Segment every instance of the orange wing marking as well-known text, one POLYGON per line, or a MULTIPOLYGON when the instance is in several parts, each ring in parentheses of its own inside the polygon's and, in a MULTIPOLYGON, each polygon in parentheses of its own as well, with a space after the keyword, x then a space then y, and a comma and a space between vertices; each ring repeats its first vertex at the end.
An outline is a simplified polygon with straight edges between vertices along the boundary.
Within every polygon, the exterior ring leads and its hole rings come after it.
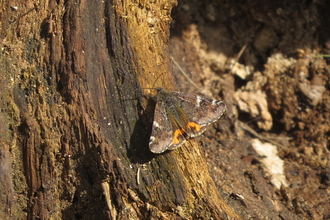
POLYGON ((194 122, 189 122, 186 127, 191 129, 192 130, 196 131, 194 132, 199 132, 201 129, 203 127, 194 122))
POLYGON ((180 141, 180 137, 184 135, 185 132, 184 129, 176 129, 174 132, 174 137, 172 143, 173 144, 178 144, 180 141))

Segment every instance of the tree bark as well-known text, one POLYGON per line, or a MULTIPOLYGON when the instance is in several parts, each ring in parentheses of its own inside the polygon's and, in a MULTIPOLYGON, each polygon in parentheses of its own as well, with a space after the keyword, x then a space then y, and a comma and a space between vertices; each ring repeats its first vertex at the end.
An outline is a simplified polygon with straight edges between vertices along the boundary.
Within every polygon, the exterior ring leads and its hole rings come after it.
POLYGON ((1 77, 1 106, 5 111, 1 112, 1 188, 2 196, 0 217, 19 219, 190 219, 198 218, 209 219, 241 218, 221 197, 208 171, 201 147, 193 140, 178 150, 156 155, 149 151, 148 146, 151 124, 152 105, 145 101, 145 88, 163 87, 173 89, 168 48, 170 17, 171 11, 176 2, 168 0, 149 2, 115 1, 72 1, 40 1, 38 5, 22 1, 14 5, 5 2, 1 3, 2 15, 2 26, 1 33, 2 47, 1 64, 3 73, 1 77))
POLYGON ((330 215, 329 140, 330 127, 329 118, 330 72, 327 58, 321 54, 329 54, 329 3, 325 1, 307 1, 297 2, 285 0, 270 4, 265 1, 209 1, 189 0, 131 1, 123 0, 103 1, 41 0, 37 2, 19 1, 0 1, 0 84, 0 219, 259 219, 328 219, 330 215), (211 126, 201 138, 205 146, 195 137, 176 150, 153 155, 148 148, 155 106, 153 95, 158 87, 176 91, 207 94, 226 103, 227 113, 221 120, 211 126))

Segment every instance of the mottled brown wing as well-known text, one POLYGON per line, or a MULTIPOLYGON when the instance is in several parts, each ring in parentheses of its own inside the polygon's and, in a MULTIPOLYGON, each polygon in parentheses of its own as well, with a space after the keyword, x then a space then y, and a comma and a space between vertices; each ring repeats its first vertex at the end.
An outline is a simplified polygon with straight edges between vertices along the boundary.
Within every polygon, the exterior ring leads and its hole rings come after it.
POLYGON ((173 131, 171 123, 167 117, 167 113, 165 109, 162 105, 165 103, 161 102, 158 102, 155 107, 154 119, 152 127, 152 132, 150 137, 149 146, 150 151, 154 153, 161 153, 168 149, 169 145, 172 143, 173 137, 173 131))
POLYGON ((189 122, 186 126, 185 130, 189 135, 191 137, 198 136, 206 130, 206 126, 218 120, 223 115, 226 110, 226 105, 222 101, 206 98, 200 96, 187 93, 173 92, 175 97, 179 100, 178 102, 183 110, 188 115, 189 122))

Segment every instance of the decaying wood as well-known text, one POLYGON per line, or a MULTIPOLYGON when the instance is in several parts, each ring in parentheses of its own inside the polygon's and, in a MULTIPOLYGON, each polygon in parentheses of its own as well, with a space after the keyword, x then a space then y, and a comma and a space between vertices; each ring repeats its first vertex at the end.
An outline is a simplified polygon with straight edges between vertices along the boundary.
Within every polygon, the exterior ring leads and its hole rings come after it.
POLYGON ((149 117, 141 115, 142 88, 161 86, 169 88, 173 86, 170 72, 168 46, 170 18, 171 9, 177 2, 164 0, 157 2, 105 1, 60 2, 53 1, 49 4, 44 0, 37 5, 17 3, 17 10, 11 10, 12 5, 4 2, 1 8, 6 10, 3 17, 2 42, 4 50, 2 57, 2 68, 6 70, 0 81, 7 86, 3 90, 3 106, 7 105, 6 116, 2 117, 3 130, 7 132, 2 138, 3 192, 7 199, 2 201, 1 216, 10 218, 47 219, 136 219, 150 218, 171 219, 179 217, 186 219, 195 217, 220 219, 226 216, 239 219, 238 215, 229 207, 219 194, 208 172, 203 154, 196 143, 190 143, 189 147, 177 152, 170 152, 155 156, 147 150, 150 131, 149 117), (11 166, 11 159, 16 166, 11 166))
MULTIPOLYGON (((315 30, 326 30, 328 17, 317 11, 328 11, 307 1, 296 7, 289 1, 270 5, 254 1, 220 3, 216 2, 163 0, 157 1, 40 1, 34 4, 28 1, 1 1, 0 26, 1 55, 0 94, 0 219, 269 219, 324 219, 329 217, 329 144, 328 107, 329 69, 324 59, 315 59, 308 49, 300 50, 306 54, 291 59, 293 49, 315 47, 314 52, 320 50, 319 40, 327 46, 327 33, 320 34, 315 30), (180 89, 193 92, 192 84, 200 86, 200 91, 208 95, 212 91, 215 98, 223 98, 228 108, 227 116, 203 137, 205 148, 197 138, 176 150, 157 155, 150 152, 148 146, 155 103, 149 98, 154 92, 151 88, 162 87, 172 90, 180 89), (237 106, 245 104, 246 100, 234 100, 234 95, 239 89, 253 95, 261 90, 265 101, 263 107, 273 124, 261 128, 278 137, 279 157, 285 161, 285 175, 287 183, 279 189, 272 184, 271 176, 262 168, 262 159, 251 147, 244 124, 238 121, 250 117, 249 113, 240 114, 237 106), (240 50, 239 60, 234 61, 234 67, 227 72, 225 58, 236 57, 240 50), (173 31, 169 39, 170 24, 173 31)), ((259 128, 258 123, 250 125, 248 131, 256 138, 267 137, 253 131, 259 128)), ((258 105, 249 103, 245 111, 258 109, 258 105)), ((269 143, 269 138, 262 139, 269 143)))

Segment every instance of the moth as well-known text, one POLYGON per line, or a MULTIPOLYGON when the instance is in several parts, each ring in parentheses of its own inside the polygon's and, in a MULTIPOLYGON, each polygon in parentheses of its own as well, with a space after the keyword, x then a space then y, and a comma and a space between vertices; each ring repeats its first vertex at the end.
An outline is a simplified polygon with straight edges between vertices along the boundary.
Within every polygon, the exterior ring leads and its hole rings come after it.
POLYGON ((157 88, 156 103, 152 128, 149 144, 150 151, 154 153, 161 153, 167 150, 172 150, 179 147, 187 141, 187 139, 201 135, 206 130, 208 125, 218 120, 223 115, 226 110, 226 106, 224 102, 195 95, 188 93, 167 91, 167 90, 161 88, 157 88))

